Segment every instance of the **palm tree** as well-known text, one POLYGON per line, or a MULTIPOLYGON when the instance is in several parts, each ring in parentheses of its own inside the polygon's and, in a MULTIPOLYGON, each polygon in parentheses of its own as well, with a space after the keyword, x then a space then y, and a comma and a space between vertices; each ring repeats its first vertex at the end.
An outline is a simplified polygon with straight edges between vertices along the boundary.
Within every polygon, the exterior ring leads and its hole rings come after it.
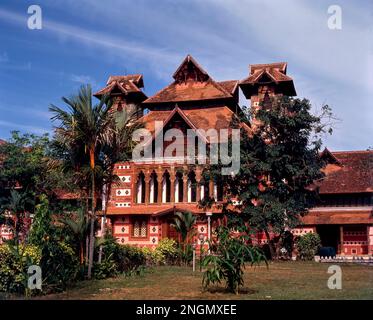
POLYGON ((113 132, 113 115, 110 111, 111 105, 106 96, 96 105, 92 105, 92 91, 90 85, 86 85, 81 87, 77 95, 69 98, 63 97, 62 99, 70 109, 66 111, 52 104, 49 110, 54 114, 52 121, 59 121, 59 125, 56 130, 56 134, 64 144, 68 146, 68 149, 74 149, 80 157, 88 156, 91 180, 91 206, 90 229, 89 258, 88 269, 88 278, 91 278, 93 262, 94 240, 94 224, 96 217, 96 183, 95 179, 96 167, 96 161, 101 154, 102 145, 110 145, 113 132))
POLYGON ((1 200, 2 204, 1 207, 1 211, 8 212, 15 215, 14 220, 14 230, 16 239, 18 239, 20 232, 22 228, 22 217, 26 212, 26 208, 28 204, 32 204, 33 202, 29 196, 28 192, 20 192, 16 190, 12 189, 10 192, 10 196, 1 200))
POLYGON ((129 160, 130 151, 133 149, 132 133, 141 126, 137 116, 138 108, 129 106, 118 113, 111 111, 111 100, 105 95, 97 105, 93 105, 91 87, 87 85, 82 87, 77 95, 70 98, 61 98, 67 104, 68 112, 51 104, 50 110, 54 113, 52 120, 59 121, 59 125, 56 129, 55 139, 61 152, 63 161, 77 173, 76 177, 77 183, 81 185, 84 192, 90 189, 92 202, 91 209, 88 263, 88 278, 91 278, 93 259, 93 254, 95 246, 94 228, 96 204, 96 196, 105 188, 107 197, 105 202, 107 203, 111 185, 118 177, 113 173, 115 162, 129 160))
POLYGON ((186 246, 189 242, 189 240, 193 237, 195 232, 194 225, 196 221, 196 216, 189 212, 184 213, 178 212, 175 213, 174 221, 172 225, 179 234, 180 234, 181 238, 182 246, 184 254, 186 253, 186 246))
MULTIPOLYGON (((105 222, 101 231, 103 239, 105 237, 106 229, 106 216, 108 203, 110 199, 111 189, 112 184, 119 182, 118 178, 114 173, 114 167, 117 162, 122 161, 127 161, 131 159, 131 152, 134 147, 134 142, 132 139, 132 135, 134 131, 143 127, 143 123, 137 120, 139 117, 140 110, 136 105, 130 104, 126 108, 119 112, 114 113, 115 131, 110 144, 104 145, 102 151, 104 155, 102 163, 103 192, 105 193, 105 197, 103 197, 104 204, 103 209, 103 217, 105 222)), ((102 253, 103 247, 100 245, 98 261, 101 262, 102 253)))
POLYGON ((88 234, 90 225, 88 220, 84 213, 83 209, 79 210, 74 218, 68 218, 60 219, 59 221, 68 227, 71 231, 79 247, 79 252, 80 264, 83 265, 84 263, 84 245, 87 234, 88 234))

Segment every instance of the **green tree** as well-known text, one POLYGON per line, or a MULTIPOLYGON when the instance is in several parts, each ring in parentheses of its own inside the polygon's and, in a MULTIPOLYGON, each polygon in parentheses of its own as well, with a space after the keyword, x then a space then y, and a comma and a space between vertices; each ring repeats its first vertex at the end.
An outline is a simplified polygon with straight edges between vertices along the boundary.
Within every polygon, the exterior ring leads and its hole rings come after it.
POLYGON ((13 220, 13 228, 15 236, 18 242, 20 233, 23 231, 23 236, 25 236, 24 224, 24 220, 26 217, 29 211, 33 206, 33 199, 28 193, 20 191, 14 190, 10 190, 10 194, 9 197, 3 197, 0 201, 0 212, 4 215, 9 212, 12 215, 11 220, 13 220))
POLYGON ((113 119, 112 113, 109 112, 110 106, 106 99, 102 99, 98 104, 93 105, 92 100, 92 91, 90 85, 82 86, 77 95, 69 98, 63 97, 62 99, 70 110, 66 111, 52 104, 50 110, 54 115, 51 119, 59 122, 56 132, 57 137, 69 148, 77 151, 72 155, 84 158, 78 161, 82 164, 86 164, 84 160, 88 160, 89 170, 90 168, 91 183, 90 187, 91 193, 90 241, 89 248, 88 278, 91 278, 93 262, 94 244, 95 239, 94 230, 94 224, 96 217, 96 191, 98 190, 96 184, 96 176, 98 169, 95 164, 101 153, 101 147, 105 144, 110 145, 113 131, 112 123, 113 119))
POLYGON ((319 153, 322 142, 320 136, 327 131, 331 132, 330 128, 332 116, 331 109, 327 106, 323 106, 320 116, 311 115, 311 105, 309 101, 284 97, 273 99, 254 113, 244 114, 242 120, 249 124, 251 119, 255 117, 255 124, 249 132, 241 128, 241 165, 239 173, 232 177, 224 177, 230 193, 241 201, 239 208, 241 212, 240 218, 254 230, 264 232, 269 242, 272 257, 276 258, 276 248, 271 237, 271 232, 282 236, 286 231, 300 223, 300 217, 306 214, 317 198, 317 189, 311 187, 313 183, 323 177, 322 169, 324 165, 319 153))
POLYGON ((111 107, 112 103, 109 97, 104 96, 98 104, 93 105, 91 86, 82 86, 78 94, 69 98, 62 97, 62 100, 66 103, 68 110, 66 111, 56 106, 52 105, 49 110, 55 115, 51 119, 58 122, 54 141, 56 151, 60 156, 65 168, 70 169, 83 192, 90 193, 91 202, 90 223, 88 278, 91 278, 95 244, 94 228, 96 217, 96 209, 97 199, 102 193, 103 187, 106 186, 106 199, 109 195, 108 188, 116 178, 113 172, 115 162, 127 159, 132 146, 132 132, 138 128, 136 109, 132 111, 127 108, 120 112, 112 112, 111 107))

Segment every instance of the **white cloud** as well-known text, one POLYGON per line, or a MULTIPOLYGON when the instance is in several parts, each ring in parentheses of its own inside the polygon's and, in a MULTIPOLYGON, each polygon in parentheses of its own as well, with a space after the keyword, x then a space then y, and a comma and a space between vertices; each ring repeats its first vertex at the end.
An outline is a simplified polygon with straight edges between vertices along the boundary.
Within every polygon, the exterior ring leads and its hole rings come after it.
POLYGON ((95 80, 91 77, 87 75, 80 75, 72 74, 70 78, 71 81, 76 82, 82 84, 92 84, 90 85, 95 86, 97 85, 95 80))

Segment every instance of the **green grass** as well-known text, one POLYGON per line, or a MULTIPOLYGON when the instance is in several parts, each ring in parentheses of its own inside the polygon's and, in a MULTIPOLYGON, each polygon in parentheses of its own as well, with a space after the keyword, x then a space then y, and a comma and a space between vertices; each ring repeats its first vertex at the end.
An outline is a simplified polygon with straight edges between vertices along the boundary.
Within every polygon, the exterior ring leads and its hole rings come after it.
POLYGON ((158 299, 324 299, 373 299, 373 267, 347 264, 341 264, 342 272, 342 290, 332 290, 327 287, 327 280, 331 275, 326 272, 330 264, 310 262, 277 262, 269 264, 268 268, 264 265, 257 267, 247 267, 245 274, 245 284, 242 292, 238 295, 226 293, 223 284, 203 293, 201 285, 202 274, 197 271, 193 273, 190 267, 171 267, 167 266, 155 267, 146 272, 144 276, 123 277, 123 276, 102 280, 84 281, 79 283, 74 287, 63 293, 41 297, 37 299, 137 299, 141 300, 158 299))

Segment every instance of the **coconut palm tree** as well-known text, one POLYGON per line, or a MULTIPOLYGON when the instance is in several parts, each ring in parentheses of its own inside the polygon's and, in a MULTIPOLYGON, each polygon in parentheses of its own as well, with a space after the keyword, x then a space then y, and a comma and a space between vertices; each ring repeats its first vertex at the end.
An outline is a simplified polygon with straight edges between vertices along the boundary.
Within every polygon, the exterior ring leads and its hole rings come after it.
POLYGON ((60 122, 55 132, 62 143, 70 150, 76 150, 75 154, 82 158, 80 162, 84 164, 84 160, 88 160, 91 179, 91 205, 90 228, 89 256, 88 271, 88 278, 91 278, 92 268, 93 264, 94 236, 94 224, 96 217, 96 184, 95 175, 97 170, 96 165, 96 161, 101 155, 101 149, 103 145, 110 145, 114 130, 113 121, 113 115, 110 111, 111 105, 106 96, 97 104, 93 106, 92 99, 92 92, 90 84, 81 87, 78 94, 69 98, 63 97, 62 99, 68 107, 68 112, 52 104, 49 109, 54 114, 51 120, 60 122))

